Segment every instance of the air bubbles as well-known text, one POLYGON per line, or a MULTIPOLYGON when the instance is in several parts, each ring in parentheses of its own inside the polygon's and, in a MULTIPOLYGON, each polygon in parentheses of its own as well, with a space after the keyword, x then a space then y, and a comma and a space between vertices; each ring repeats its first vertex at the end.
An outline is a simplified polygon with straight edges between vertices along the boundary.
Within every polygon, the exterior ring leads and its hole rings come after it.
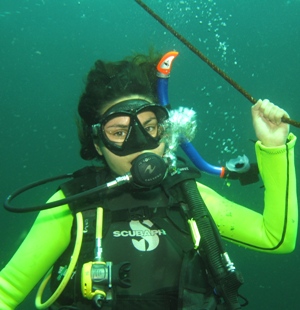
MULTIPOLYGON (((205 134, 205 147, 209 148, 213 152, 220 155, 222 158, 230 156, 240 152, 237 147, 237 143, 241 138, 239 131, 236 127, 235 121, 236 117, 233 113, 237 106, 233 106, 232 109, 225 111, 221 111, 219 108, 219 104, 209 100, 206 104, 206 109, 203 109, 202 112, 203 120, 205 117, 205 115, 209 115, 210 119, 213 118, 213 122, 210 123, 210 126, 200 127, 202 132, 203 137, 205 134)), ((221 85, 216 87, 221 92, 223 88, 221 85)))
MULTIPOLYGON (((230 27, 234 27, 234 20, 230 11, 226 10, 221 0, 180 0, 176 1, 160 1, 162 8, 157 12, 162 12, 167 7, 166 22, 193 44, 209 58, 218 60, 222 68, 225 66, 238 66, 239 62, 237 58, 237 54, 236 47, 231 46, 230 36, 231 32, 230 27)), ((215 84, 211 87, 208 80, 207 84, 199 86, 197 90, 201 92, 201 96, 204 102, 199 111, 199 120, 201 123, 199 130, 205 137, 202 142, 201 147, 204 145, 212 152, 214 152, 224 158, 231 154, 240 153, 236 145, 241 138, 240 128, 236 125, 238 118, 238 112, 233 110, 232 104, 230 104, 230 111, 224 104, 224 98, 227 88, 222 84, 215 84), (222 102, 217 102, 217 98, 221 98, 222 102), (225 108, 228 112, 223 112, 225 108)))
POLYGON ((230 46, 230 41, 226 34, 227 28, 230 24, 233 15, 225 10, 221 0, 182 0, 180 1, 169 1, 164 4, 167 8, 167 11, 170 17, 168 22, 185 36, 186 34, 184 29, 188 29, 188 36, 193 37, 194 41, 202 43, 199 48, 205 50, 208 56, 215 51, 226 65, 238 64, 236 59, 231 59, 232 55, 237 51, 230 46))

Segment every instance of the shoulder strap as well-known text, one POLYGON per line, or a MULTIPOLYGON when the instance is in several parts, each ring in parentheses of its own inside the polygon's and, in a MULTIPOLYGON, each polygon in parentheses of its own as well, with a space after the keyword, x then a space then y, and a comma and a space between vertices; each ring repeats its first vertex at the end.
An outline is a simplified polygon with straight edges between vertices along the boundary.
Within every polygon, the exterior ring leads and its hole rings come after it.
POLYGON ((193 166, 188 165, 185 160, 179 157, 177 162, 177 166, 175 171, 170 172, 166 178, 162 183, 163 188, 168 192, 169 190, 177 184, 181 183, 183 181, 191 179, 197 179, 201 177, 201 173, 198 169, 193 166))
MULTIPOLYGON (((62 190, 66 197, 74 195, 86 191, 95 187, 103 184, 107 181, 109 173, 107 168, 101 168, 93 166, 87 166, 73 173, 73 179, 60 185, 60 189, 62 190)), ((98 207, 103 200, 104 194, 103 190, 98 192, 82 198, 70 203, 69 206, 73 213, 89 209, 98 207)))

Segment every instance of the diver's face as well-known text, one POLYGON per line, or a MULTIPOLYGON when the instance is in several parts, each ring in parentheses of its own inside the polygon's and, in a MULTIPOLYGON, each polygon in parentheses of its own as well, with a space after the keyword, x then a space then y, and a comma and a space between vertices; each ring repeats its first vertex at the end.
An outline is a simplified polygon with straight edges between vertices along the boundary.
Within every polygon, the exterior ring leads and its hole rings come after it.
MULTIPOLYGON (((100 144, 95 144, 95 148, 100 155, 104 157, 109 167, 112 171, 118 175, 123 175, 129 172, 132 166, 132 161, 138 156, 142 153, 147 152, 151 152, 157 154, 155 155, 163 156, 165 149, 165 143, 158 143, 156 148, 147 149, 147 145, 142 149, 135 152, 120 156, 113 152, 102 143, 98 143, 100 144)), ((129 125, 130 119, 127 117, 119 116, 109 121, 105 127, 107 131, 106 135, 110 140, 115 141, 116 145, 120 144, 122 140, 127 135, 126 131, 129 125)), ((137 115, 138 121, 149 134, 150 136, 155 137, 157 134, 158 129, 157 126, 157 121, 155 115, 152 111, 145 111, 137 115)), ((139 99, 147 100, 147 98, 143 98, 136 95, 127 97, 123 97, 107 106, 105 110, 101 112, 102 116, 107 110, 121 102, 126 100, 139 99)))

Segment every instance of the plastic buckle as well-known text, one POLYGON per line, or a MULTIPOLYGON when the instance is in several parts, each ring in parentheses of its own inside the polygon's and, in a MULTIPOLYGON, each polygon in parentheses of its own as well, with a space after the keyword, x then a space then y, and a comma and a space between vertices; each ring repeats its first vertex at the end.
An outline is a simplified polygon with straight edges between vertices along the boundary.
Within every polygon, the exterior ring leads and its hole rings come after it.
POLYGON ((143 206, 134 208, 128 210, 129 214, 129 219, 132 220, 138 220, 149 219, 150 215, 150 211, 148 207, 146 206, 143 206))

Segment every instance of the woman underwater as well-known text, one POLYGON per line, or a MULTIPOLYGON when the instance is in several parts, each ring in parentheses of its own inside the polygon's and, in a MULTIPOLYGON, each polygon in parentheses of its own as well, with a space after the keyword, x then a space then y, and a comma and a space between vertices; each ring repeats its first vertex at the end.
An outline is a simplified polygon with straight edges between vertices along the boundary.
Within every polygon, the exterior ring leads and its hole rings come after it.
MULTIPOLYGON (((0 273, 0 310, 15 309, 26 297, 52 266, 51 289, 55 290, 64 276, 65 267, 69 264, 75 242, 76 228, 75 213, 81 209, 84 220, 84 233, 82 245, 75 271, 66 287, 50 309, 169 309, 240 309, 238 305, 234 308, 229 305, 219 280, 210 264, 210 256, 206 252, 205 239, 195 246, 195 233, 191 235, 188 223, 194 216, 189 188, 196 184, 197 195, 196 200, 201 196, 211 215, 221 236, 239 245, 255 250, 278 254, 291 252, 295 247, 298 223, 294 150, 296 138, 289 130, 288 124, 281 122, 281 118, 289 114, 268 100, 259 100, 251 109, 254 129, 258 140, 255 145, 256 156, 260 174, 264 184, 264 209, 262 214, 227 200, 203 184, 194 181, 198 174, 178 159, 178 167, 187 172, 164 175, 160 183, 147 188, 138 184, 129 183, 74 202, 40 212, 27 237, 12 258, 0 273), (103 209, 103 221, 101 253, 95 253, 96 210, 99 206, 103 209), (109 281, 104 275, 91 277, 91 272, 108 272, 113 279, 109 281), (101 258, 101 264, 86 264, 95 261, 96 257, 101 258), (81 271, 87 268, 87 274, 81 271)), ((63 184, 49 201, 55 201, 84 191, 112 180, 129 172, 140 157, 154 154, 161 158, 165 157, 167 146, 164 141, 164 123, 168 118, 168 111, 158 104, 156 66, 160 57, 137 55, 118 62, 104 62, 98 59, 88 75, 86 86, 78 105, 81 158, 91 161, 97 159, 100 164, 79 171, 75 179, 63 184)), ((155 169, 148 165, 148 173, 155 169)))

